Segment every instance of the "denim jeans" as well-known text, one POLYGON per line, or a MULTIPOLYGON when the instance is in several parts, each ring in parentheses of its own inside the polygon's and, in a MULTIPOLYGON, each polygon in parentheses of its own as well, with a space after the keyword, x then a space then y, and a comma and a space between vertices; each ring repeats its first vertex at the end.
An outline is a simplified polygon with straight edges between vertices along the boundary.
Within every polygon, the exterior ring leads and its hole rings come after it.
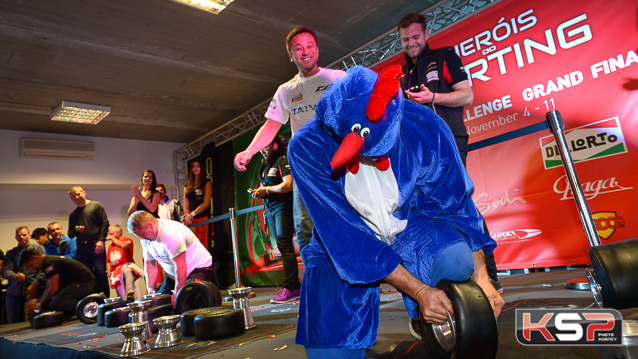
POLYGON ((270 231, 277 241, 277 245, 282 257, 282 261, 284 277, 283 287, 292 291, 301 287, 298 277, 298 269, 297 260, 294 249, 293 240, 292 207, 290 203, 286 204, 285 202, 280 204, 278 203, 271 208, 267 207, 265 211, 270 231))
POLYGON ((295 232, 296 232, 299 249, 305 266, 307 267, 307 261, 304 257, 302 250, 311 240, 314 226, 311 220, 307 210, 304 204, 295 182, 293 180, 293 209, 295 232))

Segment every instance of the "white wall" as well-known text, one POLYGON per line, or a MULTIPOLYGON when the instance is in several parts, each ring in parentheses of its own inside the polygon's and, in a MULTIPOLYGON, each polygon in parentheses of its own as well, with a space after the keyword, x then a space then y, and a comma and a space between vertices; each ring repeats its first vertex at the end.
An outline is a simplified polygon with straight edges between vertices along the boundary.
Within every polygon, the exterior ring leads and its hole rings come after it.
POLYGON ((116 139, 0 130, 0 248, 5 252, 15 246, 15 228, 20 225, 27 225, 31 231, 38 227, 45 227, 52 221, 60 222, 66 234, 68 223, 68 215, 76 206, 69 198, 68 191, 72 186, 79 185, 85 189, 88 199, 101 202, 106 210, 110 223, 122 225, 124 235, 133 239, 135 244, 135 259, 138 264, 142 263, 139 239, 126 230, 126 212, 132 196, 131 185, 140 183, 143 170, 150 168, 156 173, 158 182, 165 184, 171 198, 176 198, 175 179, 173 168, 173 152, 184 144, 177 143, 125 140, 116 139), (75 160, 28 158, 19 157, 19 141, 22 137, 29 138, 83 141, 91 141, 95 143, 95 158, 91 160, 75 160))

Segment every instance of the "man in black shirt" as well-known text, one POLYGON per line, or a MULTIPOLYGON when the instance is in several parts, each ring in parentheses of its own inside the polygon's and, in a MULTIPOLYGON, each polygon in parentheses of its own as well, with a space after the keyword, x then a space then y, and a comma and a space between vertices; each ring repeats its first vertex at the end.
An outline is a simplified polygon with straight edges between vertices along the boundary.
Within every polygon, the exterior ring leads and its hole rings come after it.
POLYGON ((30 312, 36 309, 62 311, 70 314, 74 313, 78 302, 85 297, 93 292, 95 284, 95 278, 88 268, 78 261, 64 257, 52 255, 45 255, 34 249, 25 249, 20 254, 18 264, 35 271, 44 271, 46 280, 46 287, 42 295, 39 300, 35 299, 30 301, 25 305, 25 309, 30 312))
POLYGON ((76 237, 77 249, 76 259, 86 266, 94 274, 97 285, 95 289, 96 294, 102 292, 107 298, 110 292, 110 288, 106 271, 106 256, 105 243, 109 226, 109 222, 104 208, 99 202, 86 199, 86 193, 81 186, 74 186, 69 191, 70 198, 78 207, 69 214, 68 237, 76 237))

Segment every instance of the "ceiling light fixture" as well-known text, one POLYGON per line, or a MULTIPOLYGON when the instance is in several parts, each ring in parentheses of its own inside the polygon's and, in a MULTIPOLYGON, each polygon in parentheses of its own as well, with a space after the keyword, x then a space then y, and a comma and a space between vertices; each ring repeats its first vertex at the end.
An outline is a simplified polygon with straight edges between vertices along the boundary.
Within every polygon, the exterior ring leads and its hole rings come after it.
POLYGON ((51 120, 58 121, 73 122, 87 124, 96 124, 99 122, 111 112, 111 108, 112 107, 66 101, 62 101, 55 110, 51 113, 51 120))
POLYGON ((233 0, 170 0, 172 1, 184 4, 198 9, 212 13, 216 15, 226 8, 233 0))

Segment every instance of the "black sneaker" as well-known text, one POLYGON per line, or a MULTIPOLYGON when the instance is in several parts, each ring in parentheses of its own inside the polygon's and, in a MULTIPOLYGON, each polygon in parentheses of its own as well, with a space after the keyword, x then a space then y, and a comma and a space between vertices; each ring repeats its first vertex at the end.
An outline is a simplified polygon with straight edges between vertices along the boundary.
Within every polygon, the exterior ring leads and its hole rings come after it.
POLYGON ((132 293, 128 293, 126 299, 126 300, 130 302, 134 302, 135 301, 134 294, 132 293))
POLYGON ((410 318, 409 321, 409 331, 412 336, 416 339, 420 341, 422 340, 422 335, 420 320, 416 319, 417 320, 414 320, 410 318))
POLYGON ((498 293, 503 293, 504 290, 502 286, 498 280, 496 281, 490 278, 490 281, 491 283, 498 293))

